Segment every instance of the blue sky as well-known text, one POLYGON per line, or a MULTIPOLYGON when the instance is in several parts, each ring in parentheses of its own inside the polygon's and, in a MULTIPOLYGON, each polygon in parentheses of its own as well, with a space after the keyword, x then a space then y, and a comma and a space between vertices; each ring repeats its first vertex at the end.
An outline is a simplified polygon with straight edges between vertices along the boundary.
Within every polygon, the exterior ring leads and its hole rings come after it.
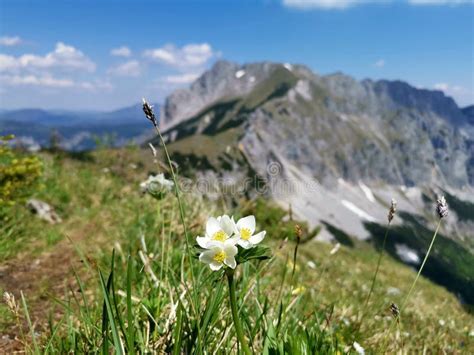
POLYGON ((50 0, 46 1, 0 0, 0 109, 31 107, 68 109, 113 109, 137 103, 143 95, 153 102, 162 102, 171 91, 187 85, 220 58, 242 63, 266 60, 305 64, 319 74, 341 71, 360 79, 400 79, 419 87, 443 90, 461 105, 474 104, 474 8, 472 0, 319 0, 205 1, 134 1, 50 0))

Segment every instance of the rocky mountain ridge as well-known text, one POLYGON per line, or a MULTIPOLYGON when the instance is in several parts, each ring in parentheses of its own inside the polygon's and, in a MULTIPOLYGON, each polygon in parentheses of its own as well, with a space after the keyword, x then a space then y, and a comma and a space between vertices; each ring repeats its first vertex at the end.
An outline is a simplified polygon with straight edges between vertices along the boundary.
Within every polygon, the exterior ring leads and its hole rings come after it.
POLYGON ((359 81, 340 73, 324 76, 312 73, 306 66, 270 63, 257 63, 240 66, 234 63, 220 61, 188 88, 171 94, 164 104, 162 127, 166 130, 176 126, 175 134, 182 136, 184 131, 192 134, 205 130, 206 120, 211 125, 221 118, 224 106, 235 106, 235 102, 261 100, 235 112, 233 116, 226 119, 237 125, 239 120, 245 127, 243 134, 238 140, 245 146, 253 146, 246 153, 250 159, 267 162, 272 154, 281 156, 308 170, 322 183, 330 184, 339 178, 355 181, 362 180, 379 181, 408 186, 423 184, 441 183, 459 187, 474 185, 474 129, 468 115, 459 108, 451 97, 447 97, 440 91, 418 89, 399 81, 359 81), (198 121, 202 121, 199 129, 195 133, 190 127, 198 121), (268 135, 263 141, 261 135, 268 135))
POLYGON ((392 228, 388 249, 395 258, 416 267, 421 262, 434 230, 436 219, 433 206, 437 194, 446 194, 451 211, 438 238, 434 255, 428 263, 426 275, 460 295, 467 303, 474 304, 474 173, 474 128, 467 109, 461 110, 452 99, 437 91, 418 89, 400 81, 359 81, 340 73, 323 76, 315 74, 305 66, 273 63, 258 63, 243 65, 220 61, 187 89, 174 92, 164 104, 161 122, 171 155, 178 163, 181 174, 192 174, 203 188, 199 192, 220 200, 224 191, 236 201, 241 197, 269 196, 294 216, 307 222, 310 227, 320 228, 317 238, 351 244, 354 239, 370 240, 378 246, 387 221, 387 213, 391 197, 398 201, 399 212, 392 228))

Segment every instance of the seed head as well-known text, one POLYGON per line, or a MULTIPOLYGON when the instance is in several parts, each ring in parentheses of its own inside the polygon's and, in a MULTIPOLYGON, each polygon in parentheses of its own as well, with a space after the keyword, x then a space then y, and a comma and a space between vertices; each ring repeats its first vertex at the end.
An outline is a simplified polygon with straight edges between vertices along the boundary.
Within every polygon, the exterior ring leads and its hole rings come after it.
POLYGON ((399 307, 394 303, 393 302, 390 306, 390 310, 392 314, 393 317, 398 319, 400 312, 399 307))
POLYGON ((392 221, 397 210, 397 202, 396 200, 392 198, 391 201, 391 205, 389 209, 388 218, 388 222, 390 223, 392 221))
POLYGON ((147 119, 151 121, 155 127, 157 126, 157 122, 156 117, 153 110, 153 106, 151 105, 143 98, 142 100, 143 102, 143 110, 145 115, 147 119))
POLYGON ((298 225, 295 225, 295 234, 298 242, 300 241, 303 234, 303 231, 300 225, 296 224, 298 225))
POLYGON ((8 308, 13 314, 18 315, 19 311, 19 307, 17 303, 13 294, 8 292, 4 292, 3 297, 4 301, 6 304, 8 308))
POLYGON ((436 211, 440 219, 446 217, 448 214, 449 213, 448 206, 447 204, 444 196, 439 196, 436 203, 436 211))

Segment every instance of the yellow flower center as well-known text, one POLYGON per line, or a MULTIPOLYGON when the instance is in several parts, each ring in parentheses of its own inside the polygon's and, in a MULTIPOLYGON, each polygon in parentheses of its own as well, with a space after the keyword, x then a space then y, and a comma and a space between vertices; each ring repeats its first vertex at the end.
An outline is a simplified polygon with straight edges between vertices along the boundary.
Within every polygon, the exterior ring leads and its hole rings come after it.
POLYGON ((223 231, 221 230, 215 233, 214 234, 212 238, 214 240, 220 241, 222 242, 226 240, 227 238, 227 234, 223 231))
POLYGON ((226 253, 223 251, 221 251, 219 252, 214 255, 213 260, 219 263, 223 263, 226 258, 226 253))
POLYGON ((242 228, 240 231, 240 235, 241 239, 245 240, 249 240, 249 239, 251 236, 251 231, 247 228, 242 228))

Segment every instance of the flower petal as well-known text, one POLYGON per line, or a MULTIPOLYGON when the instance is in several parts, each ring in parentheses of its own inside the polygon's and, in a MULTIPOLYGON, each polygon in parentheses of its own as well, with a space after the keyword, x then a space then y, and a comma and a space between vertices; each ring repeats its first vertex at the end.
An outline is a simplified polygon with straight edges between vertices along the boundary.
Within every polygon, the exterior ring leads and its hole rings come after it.
POLYGON ((198 237, 200 236, 196 237, 196 241, 197 243, 201 248, 208 249, 208 243, 211 241, 210 238, 206 237, 198 237))
POLYGON ((236 233, 236 236, 239 232, 238 228, 233 216, 232 215, 231 220, 234 232, 235 235, 236 233))
POLYGON ((247 240, 239 239, 237 243, 239 245, 243 248, 246 249, 250 249, 252 246, 251 242, 247 240))
POLYGON ((237 226, 239 229, 246 228, 250 230, 251 234, 253 234, 255 230, 255 224, 256 226, 255 217, 252 215, 245 217, 240 219, 237 223, 237 226))
POLYGON ((215 262, 210 263, 209 265, 211 269, 211 270, 216 271, 221 269, 223 265, 223 263, 218 263, 214 261, 215 262))
POLYGON ((206 235, 209 237, 211 237, 217 232, 221 229, 220 225, 217 219, 213 217, 210 217, 207 222, 206 225, 206 235))
POLYGON ((209 240, 206 245, 207 245, 206 249, 211 249, 215 250, 216 253, 222 250, 223 250, 224 246, 224 242, 219 241, 215 240, 209 240))
POLYGON ((215 261, 213 259, 216 253, 214 250, 209 250, 202 252, 199 256, 199 260, 207 265, 215 261))
POLYGON ((235 230, 233 221, 232 221, 228 215, 223 215, 219 221, 220 227, 229 237, 233 234, 235 230))
POLYGON ((235 245, 228 242, 226 243, 224 243, 223 250, 228 257, 234 257, 238 252, 238 250, 236 246, 235 245))
POLYGON ((237 265, 236 261, 234 257, 228 256, 224 261, 224 263, 228 266, 233 269, 235 269, 236 265, 237 265))
POLYGON ((262 232, 256 234, 250 237, 249 241, 254 245, 260 243, 264 238, 266 234, 266 231, 262 231, 262 232))
POLYGON ((227 245, 236 245, 240 239, 239 235, 234 237, 230 238, 225 241, 224 243, 227 245))

